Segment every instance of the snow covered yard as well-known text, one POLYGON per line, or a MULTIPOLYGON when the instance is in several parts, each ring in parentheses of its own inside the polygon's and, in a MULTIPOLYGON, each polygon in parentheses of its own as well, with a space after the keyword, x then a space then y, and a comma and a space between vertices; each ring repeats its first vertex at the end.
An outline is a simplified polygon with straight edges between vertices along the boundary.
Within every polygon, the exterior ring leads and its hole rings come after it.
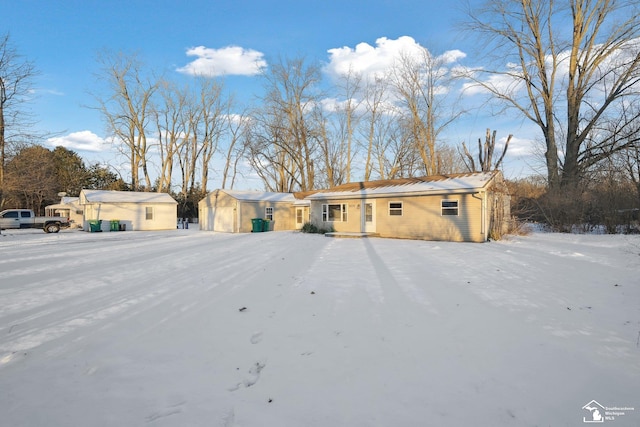
POLYGON ((380 239, 335 239, 292 232, 277 232, 233 235, 189 230, 159 232, 88 233, 67 230, 51 236, 37 231, 3 231, 0 242, 0 424, 10 426, 431 426, 577 426, 592 413, 582 407, 594 400, 606 407, 635 407, 607 422, 616 426, 640 426, 640 236, 534 234, 486 244, 471 244, 380 239))

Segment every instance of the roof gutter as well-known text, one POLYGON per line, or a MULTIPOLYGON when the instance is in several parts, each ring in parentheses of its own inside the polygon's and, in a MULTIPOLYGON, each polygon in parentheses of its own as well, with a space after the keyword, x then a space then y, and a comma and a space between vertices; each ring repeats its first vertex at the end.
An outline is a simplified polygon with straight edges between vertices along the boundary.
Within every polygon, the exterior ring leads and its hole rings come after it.
POLYGON ((334 193, 330 193, 325 196, 321 193, 316 193, 311 196, 309 196, 305 199, 312 200, 345 199, 382 198, 404 197, 427 196, 449 195, 460 194, 478 194, 483 191, 477 188, 465 188, 461 189, 447 189, 428 191, 404 192, 387 192, 383 193, 369 192, 354 192, 334 193))

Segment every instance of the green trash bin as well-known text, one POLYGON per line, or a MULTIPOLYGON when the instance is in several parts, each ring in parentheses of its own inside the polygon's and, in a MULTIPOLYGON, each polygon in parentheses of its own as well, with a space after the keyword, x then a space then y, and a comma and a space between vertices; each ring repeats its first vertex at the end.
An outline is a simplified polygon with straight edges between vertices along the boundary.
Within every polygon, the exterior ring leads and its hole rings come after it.
POLYGON ((101 229, 102 220, 90 220, 88 221, 90 228, 90 232, 99 232, 103 231, 101 229))
POLYGON ((263 222, 263 231, 266 232, 270 231, 271 221, 267 219, 264 219, 263 222))
POLYGON ((262 218, 254 218, 250 221, 252 221, 252 232, 262 232, 263 230, 263 224, 264 222, 262 218))
POLYGON ((120 231, 120 224, 119 220, 111 220, 110 223, 110 231, 120 231))

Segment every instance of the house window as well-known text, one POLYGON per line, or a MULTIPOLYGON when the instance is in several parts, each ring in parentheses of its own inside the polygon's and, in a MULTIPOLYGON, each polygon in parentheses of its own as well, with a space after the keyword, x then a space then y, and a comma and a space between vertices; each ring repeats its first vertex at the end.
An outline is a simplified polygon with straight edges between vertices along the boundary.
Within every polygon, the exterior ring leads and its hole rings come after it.
POLYGON ((154 216, 153 207, 146 207, 145 210, 146 216, 146 220, 153 220, 154 218, 154 216))
POLYGON ((334 222, 347 222, 347 204, 323 204, 322 207, 322 220, 325 222, 333 221, 334 222))
POLYGON ((389 215, 392 216, 402 216, 403 214, 403 203, 401 202, 389 202, 389 215))
POLYGON ((459 214, 459 201, 457 200, 446 200, 446 199, 441 201, 441 205, 442 215, 445 216, 445 215, 450 216, 458 216, 459 214))
POLYGON ((266 207, 265 210, 265 218, 266 220, 273 221, 273 207, 266 207))

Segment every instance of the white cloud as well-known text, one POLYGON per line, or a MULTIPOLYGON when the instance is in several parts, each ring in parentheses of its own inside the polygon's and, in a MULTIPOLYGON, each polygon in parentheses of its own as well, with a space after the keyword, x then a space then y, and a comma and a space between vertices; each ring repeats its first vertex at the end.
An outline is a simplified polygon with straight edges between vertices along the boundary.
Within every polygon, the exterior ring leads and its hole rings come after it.
POLYGON ((446 51, 440 58, 442 59, 443 63, 448 64, 453 64, 457 62, 466 57, 466 53, 463 52, 459 50, 455 49, 455 50, 446 51))
POLYGON ((46 142, 53 147, 61 146, 68 149, 74 150, 97 152, 103 151, 108 143, 102 138, 90 131, 80 131, 71 133, 65 136, 50 138, 46 142))
MULTIPOLYGON (((429 52, 410 36, 402 36, 395 40, 382 37, 377 39, 374 47, 364 42, 357 44, 355 48, 345 47, 329 49, 329 64, 324 68, 328 73, 336 76, 346 74, 350 71, 360 74, 366 79, 384 76, 393 66, 396 61, 403 55, 419 57, 429 52)), ((444 53, 437 58, 444 64, 453 64, 467 56, 464 52, 457 50, 452 50, 444 53)))
POLYGON ((466 76, 472 80, 463 84, 463 91, 466 95, 489 94, 493 92, 497 93, 508 94, 514 96, 524 87, 522 80, 519 76, 523 73, 511 64, 507 64, 509 73, 493 74, 489 75, 485 80, 481 82, 471 81, 479 74, 480 70, 467 69, 465 72, 462 68, 455 70, 459 75, 466 76))
POLYGON ((267 65, 262 52, 237 46, 230 46, 218 49, 209 48, 201 46, 191 48, 186 51, 187 56, 194 56, 198 58, 183 67, 177 69, 178 72, 193 75, 202 75, 212 77, 226 75, 245 75, 249 76, 259 74, 267 65))

